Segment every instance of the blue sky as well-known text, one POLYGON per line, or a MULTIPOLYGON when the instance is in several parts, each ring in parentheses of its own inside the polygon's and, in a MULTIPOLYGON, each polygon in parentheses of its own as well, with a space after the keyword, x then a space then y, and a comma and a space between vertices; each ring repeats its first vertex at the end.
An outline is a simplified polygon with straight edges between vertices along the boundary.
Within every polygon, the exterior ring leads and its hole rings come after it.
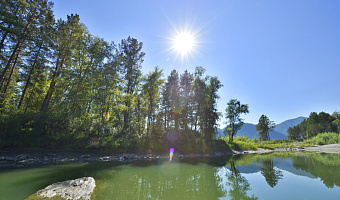
MULTIPOLYGON (((227 103, 231 98, 235 98, 248 105, 251 113, 243 116, 246 122, 255 124, 263 113, 277 124, 285 120, 301 116, 307 116, 312 112, 329 112, 340 111, 340 1, 304 0, 258 0, 241 1, 231 0, 215 0, 207 1, 193 0, 189 1, 131 0, 96 0, 54 0, 54 13, 56 18, 64 18, 72 13, 80 15, 81 22, 85 24, 93 35, 118 43, 129 36, 137 39, 144 44, 143 50, 146 54, 142 70, 145 75, 157 66, 164 70, 165 76, 169 75, 171 70, 176 69, 181 73, 187 70, 193 73, 196 66, 204 66, 207 75, 218 77, 224 85, 219 92, 218 110, 224 114, 227 103), (194 53, 185 60, 176 58, 176 53, 172 51, 165 51, 172 47, 169 38, 174 38, 174 28, 183 29, 185 25, 189 25, 194 31, 198 31, 197 46, 194 53)), ((219 124, 224 124, 224 118, 219 124)))

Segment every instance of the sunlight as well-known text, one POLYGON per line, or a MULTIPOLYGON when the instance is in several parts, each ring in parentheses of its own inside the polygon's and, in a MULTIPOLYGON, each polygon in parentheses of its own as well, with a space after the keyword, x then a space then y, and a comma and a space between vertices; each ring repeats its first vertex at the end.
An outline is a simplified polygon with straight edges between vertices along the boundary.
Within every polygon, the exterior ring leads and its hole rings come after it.
POLYGON ((195 20, 185 19, 184 23, 180 23, 176 25, 169 19, 172 29, 169 31, 169 35, 165 36, 159 36, 166 39, 170 47, 161 53, 169 53, 171 60, 175 63, 178 59, 183 62, 184 61, 190 64, 189 59, 196 58, 197 56, 204 57, 199 52, 202 43, 202 36, 203 32, 202 31, 206 26, 208 24, 204 24, 197 26, 194 25, 195 20))
POLYGON ((181 33, 180 33, 175 37, 173 45, 174 49, 183 56, 186 55, 192 51, 194 47, 195 43, 194 36, 192 35, 188 32, 183 32, 181 33))

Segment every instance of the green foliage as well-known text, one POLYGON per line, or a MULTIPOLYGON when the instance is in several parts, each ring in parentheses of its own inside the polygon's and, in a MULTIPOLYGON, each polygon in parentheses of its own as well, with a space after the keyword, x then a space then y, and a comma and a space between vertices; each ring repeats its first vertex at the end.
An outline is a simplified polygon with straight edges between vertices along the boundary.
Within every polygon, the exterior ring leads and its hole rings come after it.
POLYGON ((224 141, 228 146, 228 149, 239 150, 256 150, 257 148, 257 144, 253 143, 252 140, 245 136, 241 136, 243 137, 235 137, 235 139, 232 144, 229 142, 229 138, 225 137, 221 137, 220 140, 224 141))
POLYGON ((225 150, 229 147, 219 140, 215 141, 217 121, 221 115, 217 110, 218 90, 223 86, 217 77, 206 76, 204 67, 197 67, 193 73, 186 71, 180 75, 175 69, 164 80, 162 70, 157 67, 147 75, 143 76, 141 70, 145 54, 142 50, 144 44, 131 36, 117 44, 92 35, 77 14, 68 16, 65 20, 53 18, 52 3, 45 0, 19 1, 5 1, 0 10, 2 16, 0 54, 0 126, 1 147, 28 147, 62 149, 73 149, 114 152, 145 152, 150 149, 154 152, 167 152, 170 146, 174 145, 178 151, 183 153, 196 152, 208 152, 214 150, 225 150), (176 132, 179 137, 174 141, 169 141, 166 134, 170 132, 176 132))
POLYGON ((264 115, 262 115, 259 120, 259 122, 256 126, 256 129, 259 133, 259 137, 261 141, 265 141, 270 140, 269 136, 269 132, 274 130, 275 126, 275 124, 271 121, 270 121, 268 117, 264 115))
POLYGON ((307 142, 312 143, 317 145, 321 145, 330 144, 340 143, 340 134, 338 133, 330 132, 327 132, 319 134, 318 135, 308 140, 307 141, 307 142))
POLYGON ((240 101, 239 101, 235 99, 232 99, 228 102, 226 110, 227 128, 225 129, 225 133, 228 133, 229 137, 229 142, 231 143, 233 142, 233 138, 242 127, 244 123, 242 118, 240 116, 241 114, 245 114, 249 113, 249 109, 247 104, 241 104, 240 101))
POLYGON ((293 127, 290 127, 287 132, 289 140, 294 140, 301 141, 307 139, 307 140, 318 135, 318 134, 326 132, 339 132, 338 127, 339 116, 336 112, 331 115, 327 113, 323 112, 318 113, 314 112, 312 112, 307 120, 305 120, 298 125, 293 127))

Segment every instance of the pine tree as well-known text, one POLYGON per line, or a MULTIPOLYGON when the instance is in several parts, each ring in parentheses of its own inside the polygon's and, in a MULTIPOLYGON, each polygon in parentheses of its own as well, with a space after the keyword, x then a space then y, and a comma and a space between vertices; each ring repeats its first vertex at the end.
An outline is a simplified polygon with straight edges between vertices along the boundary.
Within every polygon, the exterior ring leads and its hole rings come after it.
POLYGON ((162 70, 161 70, 157 67, 156 66, 155 71, 149 73, 145 78, 145 83, 143 86, 143 91, 146 101, 148 105, 148 110, 147 119, 148 117, 147 124, 147 133, 146 137, 149 137, 150 129, 152 128, 152 124, 154 123, 156 112, 157 107, 158 107, 160 92, 161 87, 164 81, 165 80, 161 79, 162 75, 162 70))
POLYGON ((123 135, 127 136, 131 134, 131 118, 130 114, 135 90, 139 83, 141 79, 141 71, 140 71, 143 60, 145 53, 141 51, 144 43, 139 42, 133 38, 129 37, 125 40, 122 40, 119 46, 119 56, 121 60, 121 64, 122 68, 123 76, 126 82, 124 85, 123 90, 125 97, 124 102, 125 100, 124 122, 123 131, 123 135))
POLYGON ((275 126, 275 124, 271 121, 269 119, 266 115, 262 115, 259 120, 259 122, 256 126, 256 129, 259 133, 259 137, 261 141, 265 141, 270 140, 269 133, 274 130, 275 126))

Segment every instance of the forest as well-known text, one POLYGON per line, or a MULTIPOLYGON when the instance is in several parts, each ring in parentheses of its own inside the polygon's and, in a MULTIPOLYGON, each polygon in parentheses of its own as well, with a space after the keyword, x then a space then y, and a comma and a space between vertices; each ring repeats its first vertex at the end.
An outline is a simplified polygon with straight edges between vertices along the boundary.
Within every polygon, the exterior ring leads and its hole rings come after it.
MULTIPOLYGON (((0 13, 0 128, 0 148, 28 148, 91 150, 115 152, 164 152, 174 146, 178 152, 205 152, 228 149, 227 139, 216 139, 217 122, 222 115, 217 109, 218 92, 223 86, 218 78, 206 74, 206 70, 199 65, 192 73, 186 70, 182 73, 174 70, 166 76, 159 66, 147 74, 142 73, 143 60, 145 56, 142 43, 135 38, 129 37, 118 42, 107 41, 90 33, 85 24, 81 23, 80 16, 72 13, 64 19, 55 19, 53 12, 53 2, 45 0, 1 0, 0 13)), ((319 113, 313 112, 308 119, 296 126, 288 129, 289 140, 301 141, 310 139, 322 133, 333 132, 339 135, 340 129, 340 113, 335 111, 332 115, 323 112, 319 113)), ((231 99, 226 110, 227 126, 225 134, 229 136, 229 143, 233 143, 233 138, 244 124, 240 115, 249 113, 248 104, 242 104, 235 99, 231 99)), ((267 116, 262 115, 257 126, 261 141, 270 140, 268 136, 274 125, 267 116)))
POLYGON ((71 14, 65 19, 55 19, 53 13, 53 3, 46 0, 2 0, 0 25, 1 29, 0 60, 0 148, 19 148, 23 147, 57 149, 97 149, 114 152, 131 151, 147 151, 160 152, 168 150, 170 145, 176 147, 178 151, 197 152, 212 150, 219 141, 214 140, 217 122, 221 114, 217 112, 216 104, 219 97, 218 92, 222 85, 218 78, 206 75, 204 67, 196 67, 196 71, 180 73, 174 69, 165 79, 162 69, 157 67, 147 74, 142 74, 143 59, 145 55, 143 51, 143 43, 132 37, 124 39, 117 43, 105 40, 90 33, 77 14, 71 14))

